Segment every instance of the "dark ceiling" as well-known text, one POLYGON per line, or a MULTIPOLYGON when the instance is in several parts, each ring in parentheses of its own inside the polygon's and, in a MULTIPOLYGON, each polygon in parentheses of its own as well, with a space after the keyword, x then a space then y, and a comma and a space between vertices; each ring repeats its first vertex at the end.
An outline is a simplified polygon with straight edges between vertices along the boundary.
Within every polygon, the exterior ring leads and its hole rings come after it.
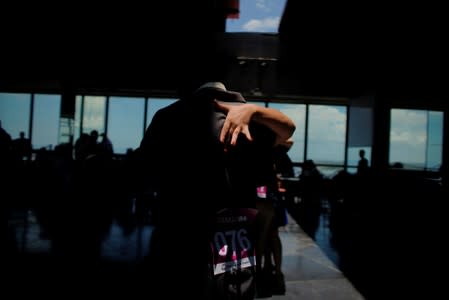
POLYGON ((60 86, 76 86, 131 90, 150 89, 175 89, 181 81, 190 79, 195 74, 210 71, 211 61, 215 60, 214 33, 225 31, 225 15, 228 11, 224 6, 224 1, 199 0, 191 1, 164 1, 143 2, 140 7, 109 3, 103 6, 52 7, 47 9, 42 6, 34 7, 30 6, 25 10, 17 8, 10 13, 4 10, 6 17, 0 21, 2 44, 0 60, 4 80, 0 81, 0 87, 21 87, 34 82, 45 87, 60 86), (46 80, 42 78, 67 78, 58 80, 46 80))
POLYGON ((327 3, 311 4, 305 1, 289 0, 287 4, 279 29, 284 57, 285 68, 283 72, 284 76, 293 76, 295 72, 299 74, 300 80, 312 94, 324 87, 337 92, 348 90, 374 90, 378 93, 401 95, 446 95, 447 76, 443 76, 447 65, 447 48, 445 40, 447 36, 447 24, 442 8, 430 3, 416 5, 400 3, 390 3, 386 5, 374 5, 370 3, 357 4, 327 3))
MULTIPOLYGON (((66 87, 77 86, 138 90, 149 89, 176 89, 183 81, 196 80, 204 74, 212 74, 218 78, 227 62, 217 55, 214 33, 225 31, 225 1, 197 0, 193 1, 156 1, 145 3, 140 7, 130 7, 121 5, 61 7, 48 10, 40 6, 5 14, 2 23, 3 48, 1 54, 3 80, 0 87, 20 86, 20 82, 36 82, 45 86, 57 85, 66 87), (41 77, 68 79, 52 81, 32 79, 41 77), (16 78, 30 78, 22 81, 16 78)), ((278 73, 281 81, 297 82, 303 94, 332 95, 360 94, 369 91, 404 94, 445 93, 445 83, 440 74, 446 72, 443 66, 446 57, 444 31, 437 7, 430 14, 422 7, 401 6, 369 7, 368 4, 344 7, 339 4, 328 6, 311 7, 298 0, 289 0, 287 4, 279 28, 280 52, 278 73)))

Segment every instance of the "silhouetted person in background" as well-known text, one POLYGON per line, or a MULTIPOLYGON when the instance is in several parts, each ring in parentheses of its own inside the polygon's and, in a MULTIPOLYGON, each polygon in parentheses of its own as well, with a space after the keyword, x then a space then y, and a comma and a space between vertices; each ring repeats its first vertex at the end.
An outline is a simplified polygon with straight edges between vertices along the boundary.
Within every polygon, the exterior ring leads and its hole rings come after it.
POLYGON ((106 134, 107 133, 103 133, 100 135, 102 138, 98 145, 99 153, 107 158, 112 158, 114 153, 113 146, 112 142, 111 141, 106 134))
POLYGON ((256 252, 257 292, 258 297, 271 297, 273 293, 278 294, 285 294, 285 289, 283 274, 280 269, 281 259, 278 255, 282 255, 280 240, 277 240, 278 234, 278 226, 276 218, 276 214, 275 205, 281 201, 278 189, 278 181, 274 161, 274 148, 270 151, 260 156, 260 161, 255 167, 254 175, 257 185, 257 198, 256 202, 257 214, 256 252))
POLYGON ((258 179, 258 201, 255 203, 258 210, 258 218, 261 224, 260 228, 263 229, 259 233, 256 252, 258 260, 257 264, 258 278, 258 297, 268 297, 274 295, 282 295, 286 292, 284 276, 282 269, 282 244, 279 235, 278 227, 286 225, 286 215, 284 201, 285 189, 282 185, 281 176, 286 177, 292 177, 294 173, 293 170, 293 165, 287 153, 294 142, 290 139, 289 140, 280 142, 273 147, 270 154, 263 156, 263 160, 257 167, 256 176, 258 179))
POLYGON ((75 160, 78 161, 82 161, 87 158, 89 154, 90 140, 89 134, 85 133, 81 133, 80 137, 75 141, 74 150, 75 154, 74 152, 75 160))
MULTIPOLYGON (((256 196, 256 186, 238 180, 233 188, 238 190, 239 198, 230 203, 230 194, 225 167, 225 156, 235 151, 244 151, 239 147, 264 147, 266 140, 267 132, 258 127, 269 128, 272 133, 272 147, 275 137, 286 140, 291 136, 295 127, 293 122, 279 111, 247 103, 239 93, 227 91, 222 83, 215 82, 205 84, 193 93, 184 95, 180 100, 158 111, 147 130, 138 150, 144 158, 142 169, 148 177, 148 183, 157 194, 157 203, 154 213, 155 227, 151 241, 149 270, 152 274, 149 290, 174 297, 178 296, 210 299, 208 292, 208 269, 210 250, 209 240, 215 219, 217 210, 226 207, 249 207, 256 196)), ((229 171, 230 176, 246 176, 245 172, 238 172, 232 167, 229 171)), ((244 159, 234 156, 233 160, 238 160, 244 165, 248 162, 244 159)), ((244 158, 250 158, 249 151, 244 158)))
POLYGON ((19 135, 20 135, 18 139, 13 140, 12 149, 13 147, 13 152, 15 156, 17 161, 21 161, 26 160, 26 161, 31 160, 32 150, 31 141, 27 138, 25 138, 25 134, 22 130, 19 135))
POLYGON ((90 133, 87 145, 87 158, 97 155, 99 151, 98 142, 98 137, 99 135, 97 130, 92 130, 90 133))
POLYGON ((365 150, 361 149, 359 152, 359 156, 360 158, 358 162, 357 170, 357 174, 363 176, 367 175, 367 174, 369 170, 368 160, 365 157, 365 150))

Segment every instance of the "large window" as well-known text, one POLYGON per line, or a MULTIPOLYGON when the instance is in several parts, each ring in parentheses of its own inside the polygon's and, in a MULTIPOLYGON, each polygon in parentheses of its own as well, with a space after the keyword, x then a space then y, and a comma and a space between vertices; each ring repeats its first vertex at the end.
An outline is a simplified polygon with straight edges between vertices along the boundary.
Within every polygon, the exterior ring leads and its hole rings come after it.
POLYGON ((14 139, 18 138, 21 131, 25 132, 25 137, 29 138, 30 107, 31 99, 31 94, 4 93, 0 93, 0 117, 2 128, 4 128, 6 132, 10 134, 11 138, 14 139))
POLYGON ((346 123, 346 106, 316 105, 309 105, 308 132, 307 159, 311 159, 317 164, 344 165, 345 157, 346 123))
POLYGON ((144 116, 144 110, 145 98, 110 97, 109 100, 108 125, 108 130, 107 134, 113 145, 114 152, 122 154, 126 153, 127 149, 130 148, 134 149, 138 147, 143 136, 144 116))
POLYGON ((306 144, 307 149, 306 154, 306 159, 314 161, 319 171, 326 176, 331 177, 341 170, 345 162, 345 151, 347 110, 346 106, 328 105, 309 105, 308 115, 307 138, 306 144))
POLYGON ((426 168, 432 170, 438 170, 441 166, 442 162, 443 150, 443 131, 444 125, 443 120, 444 116, 443 112, 429 111, 428 114, 427 139, 426 162, 426 168))
MULTIPOLYGON (((370 106, 352 106, 348 110, 347 106, 282 103, 268 102, 268 106, 276 109, 286 114, 295 122, 296 130, 292 138, 294 143, 288 154, 294 163, 299 163, 311 158, 323 173, 331 175, 343 167, 346 159, 348 171, 355 172, 359 156, 359 151, 363 149, 370 165, 372 146, 372 126, 373 112, 370 106), (349 114, 349 127, 346 126, 349 114)), ((88 134, 93 130, 97 130, 99 134, 106 132, 114 146, 115 153, 125 153, 130 148, 134 149, 138 147, 145 131, 157 111, 178 100, 170 98, 152 98, 110 97, 108 101, 106 96, 76 96, 74 128, 66 134, 74 134, 74 141, 78 138, 81 131, 88 134)), ((404 109, 391 109, 389 164, 409 169, 438 171, 441 167, 443 154, 443 138, 444 114, 440 111, 435 111, 404 109)), ((25 132, 25 136, 30 138, 34 149, 43 148, 54 148, 62 139, 60 110, 61 106, 61 95, 6 93, 0 93, 0 120, 3 128, 10 134, 12 139, 18 138, 21 131, 25 132)), ((248 100, 252 103, 265 106, 265 102, 248 100)))
POLYGON ((34 98, 33 119, 32 144, 34 149, 38 149, 42 148, 53 149, 58 143, 58 133, 60 117, 61 97, 60 95, 52 95, 36 94, 34 98))
POLYGON ((406 169, 425 169, 437 171, 440 167, 442 162, 443 132, 443 112, 419 110, 401 109, 391 109, 390 143, 389 160, 390 165, 399 165, 406 169))

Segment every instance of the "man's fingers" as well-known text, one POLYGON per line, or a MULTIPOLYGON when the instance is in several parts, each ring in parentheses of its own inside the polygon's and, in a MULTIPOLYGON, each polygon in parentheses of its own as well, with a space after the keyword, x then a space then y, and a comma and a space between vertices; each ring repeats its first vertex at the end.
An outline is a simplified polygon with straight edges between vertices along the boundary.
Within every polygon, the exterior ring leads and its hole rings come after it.
POLYGON ((220 135, 220 140, 223 144, 224 143, 229 130, 230 130, 230 122, 226 121, 225 121, 222 129, 220 135))
POLYGON ((232 132, 230 130, 230 132, 232 135, 231 141, 231 145, 236 145, 238 137, 241 131, 240 127, 236 127, 232 132))
POLYGON ((225 122, 225 123, 221 131, 220 138, 221 143, 225 143, 230 140, 230 144, 232 145, 236 145, 238 138, 240 133, 244 134, 246 138, 250 141, 254 141, 253 140, 248 127, 247 126, 243 127, 240 126, 232 127, 230 123, 225 122))
POLYGON ((248 126, 245 126, 242 130, 241 132, 244 134, 249 141, 253 141, 252 137, 250 133, 249 128, 248 126))

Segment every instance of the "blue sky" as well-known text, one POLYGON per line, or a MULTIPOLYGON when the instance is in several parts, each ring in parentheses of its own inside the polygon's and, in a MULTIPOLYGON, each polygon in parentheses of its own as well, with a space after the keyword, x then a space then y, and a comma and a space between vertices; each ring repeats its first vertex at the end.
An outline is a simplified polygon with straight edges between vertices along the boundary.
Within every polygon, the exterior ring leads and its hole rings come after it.
POLYGON ((236 19, 228 19, 226 31, 229 32, 254 32, 277 33, 280 20, 285 6, 286 0, 240 0, 240 18, 236 19))

